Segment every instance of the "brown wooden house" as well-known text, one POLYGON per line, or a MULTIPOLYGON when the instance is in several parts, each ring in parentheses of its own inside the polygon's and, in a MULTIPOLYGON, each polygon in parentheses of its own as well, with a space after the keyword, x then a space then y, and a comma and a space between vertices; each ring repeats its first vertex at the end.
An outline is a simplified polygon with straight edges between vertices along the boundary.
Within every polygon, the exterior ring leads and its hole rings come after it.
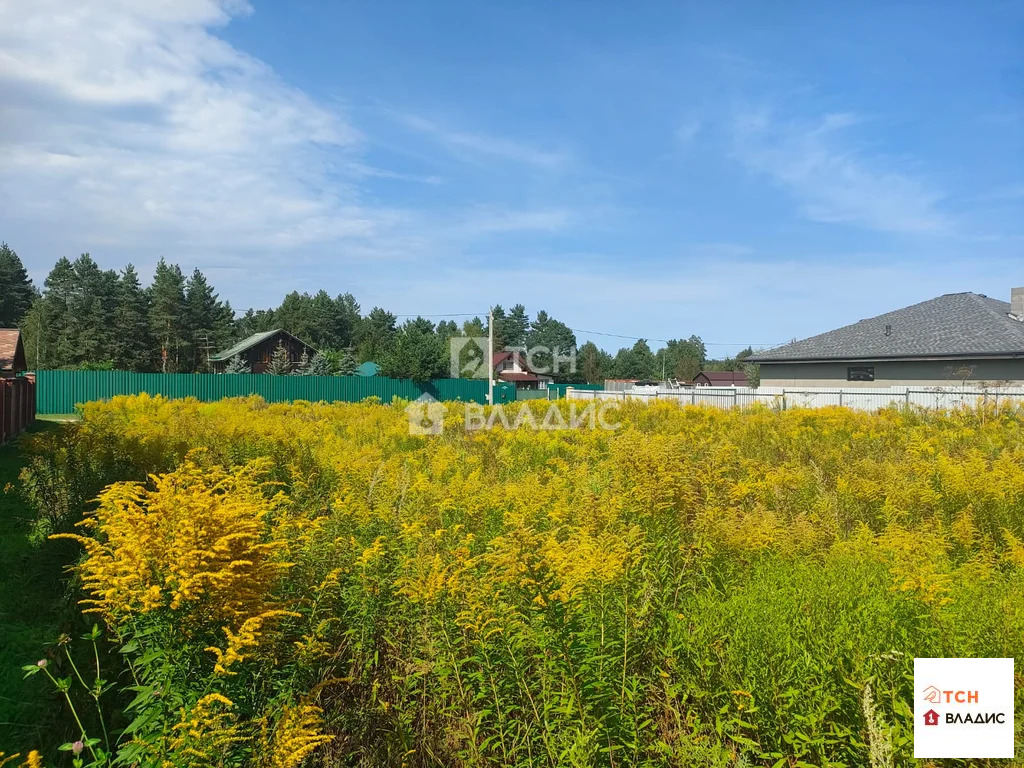
POLYGON ((727 386, 746 387, 750 385, 745 371, 741 370, 739 371, 702 371, 695 377, 691 383, 695 386, 727 386))
POLYGON ((19 329, 0 329, 0 442, 6 442, 19 434, 35 420, 35 377, 31 374, 26 374, 26 359, 19 329))
POLYGON ((246 363, 254 374, 266 372, 277 345, 283 345, 287 351, 289 361, 293 369, 298 366, 304 352, 311 358, 318 352, 314 348, 283 329, 276 329, 271 331, 254 334, 229 348, 210 356, 210 362, 215 372, 222 373, 228 365, 231 359, 237 355, 246 363))

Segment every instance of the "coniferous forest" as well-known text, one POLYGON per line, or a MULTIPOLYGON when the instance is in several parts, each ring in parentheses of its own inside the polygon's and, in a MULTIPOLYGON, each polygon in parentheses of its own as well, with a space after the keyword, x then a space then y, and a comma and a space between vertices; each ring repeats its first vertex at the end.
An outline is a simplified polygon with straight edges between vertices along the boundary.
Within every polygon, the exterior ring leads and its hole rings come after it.
MULTIPOLYGON (((350 373, 355 363, 373 360, 386 376, 423 380, 450 375, 449 340, 454 337, 488 335, 487 317, 433 319, 401 316, 376 306, 365 313, 352 293, 287 293, 277 308, 237 310, 221 297, 200 269, 186 270, 161 258, 150 279, 128 263, 120 271, 101 268, 89 253, 58 260, 40 286, 34 285, 14 248, 0 242, 0 326, 21 328, 29 369, 111 369, 143 372, 210 373, 209 356, 255 333, 283 328, 322 352, 308 366, 292 372, 339 375, 350 373)), ((665 332, 668 342, 655 352, 644 338, 611 354, 589 341, 579 346, 574 330, 542 309, 532 317, 521 303, 507 311, 501 306, 494 307, 496 347, 542 347, 576 351, 575 371, 561 370, 554 378, 569 382, 601 382, 608 378, 689 380, 703 369, 740 369, 750 348, 733 358, 708 360, 705 344, 697 334, 677 339, 665 332)))

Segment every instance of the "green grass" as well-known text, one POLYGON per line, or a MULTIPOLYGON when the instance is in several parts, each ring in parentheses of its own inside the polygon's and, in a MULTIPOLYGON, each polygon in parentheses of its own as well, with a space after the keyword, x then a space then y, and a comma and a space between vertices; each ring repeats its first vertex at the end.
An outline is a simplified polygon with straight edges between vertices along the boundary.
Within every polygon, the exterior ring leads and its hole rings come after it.
POLYGON ((81 420, 81 415, 77 413, 70 413, 66 414, 41 414, 36 417, 38 421, 61 423, 72 421, 77 421, 81 420))
MULTIPOLYGON (((55 737, 62 738, 64 730, 61 703, 41 683, 39 676, 24 680, 21 666, 45 657, 60 632, 71 630, 75 612, 66 598, 60 547, 48 542, 36 547, 30 540, 31 515, 18 496, 18 476, 24 459, 16 441, 0 447, 0 751, 14 752, 53 743, 55 737)), ((56 423, 38 422, 29 430, 37 432, 56 428, 56 423)))

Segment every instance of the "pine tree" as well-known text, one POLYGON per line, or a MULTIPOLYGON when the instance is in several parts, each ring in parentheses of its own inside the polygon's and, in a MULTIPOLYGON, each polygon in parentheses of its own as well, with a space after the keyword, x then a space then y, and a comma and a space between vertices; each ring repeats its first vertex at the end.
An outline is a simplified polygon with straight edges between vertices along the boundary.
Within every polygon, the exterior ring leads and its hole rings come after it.
POLYGON ((306 376, 311 374, 310 368, 311 360, 307 350, 304 348, 300 357, 299 363, 291 373, 294 375, 306 376))
POLYGON ((449 365, 448 350, 444 348, 439 337, 435 333, 433 323, 423 317, 418 317, 414 320, 408 320, 399 330, 392 345, 378 361, 385 376, 420 381, 427 381, 443 374, 449 365))
POLYGON ((71 312, 70 305, 73 301, 76 283, 75 271, 71 261, 65 257, 61 257, 56 263, 44 282, 44 296, 38 303, 39 312, 32 324, 39 331, 31 341, 36 353, 38 368, 64 368, 73 364, 75 352, 74 331, 71 324, 71 312))
POLYGON ((292 366, 290 360, 288 351, 283 344, 279 342, 272 355, 268 366, 265 373, 273 375, 287 375, 291 372, 292 366))
POLYGON ((114 315, 113 361, 117 369, 136 371, 147 371, 152 370, 156 357, 154 345, 149 326, 149 299, 132 264, 127 264, 121 276, 118 286, 118 300, 114 315))
POLYGON ((505 322, 504 341, 507 346, 514 347, 522 347, 526 345, 527 336, 531 325, 529 316, 526 311, 525 307, 521 304, 517 304, 510 310, 505 322))
POLYGON ((340 376, 354 376, 357 365, 355 356, 351 347, 341 351, 337 363, 337 367, 335 375, 340 376))
POLYGON ((238 353, 230 358, 224 370, 224 374, 251 374, 251 368, 242 358, 238 353))
POLYGON ((185 289, 185 279, 179 266, 168 264, 162 257, 157 265, 153 283, 149 288, 150 308, 150 328, 160 350, 160 368, 164 373, 183 370, 183 353, 187 351, 186 346, 187 315, 185 289))
POLYGON ((316 334, 312 308, 312 299, 308 293, 301 294, 296 291, 292 291, 285 296, 280 307, 274 311, 275 327, 282 328, 298 338, 308 341, 316 334))
POLYGON ((76 283, 69 306, 70 319, 73 330, 74 350, 73 363, 77 365, 91 364, 113 369, 114 341, 114 320, 119 291, 118 276, 113 270, 102 270, 88 253, 83 253, 73 264, 76 283))
POLYGON ((335 297, 339 327, 338 348, 351 348, 355 346, 362 332, 362 319, 360 306, 351 292, 335 297))
POLYGON ((38 295, 17 253, 5 243, 0 242, 0 327, 7 328, 20 327, 33 302, 38 295))
POLYGON ((378 307, 374 307, 366 318, 361 322, 361 335, 359 345, 359 358, 363 361, 374 361, 387 355, 394 344, 397 336, 396 316, 378 307))
POLYGON ((185 293, 185 327, 188 340, 188 369, 194 371, 209 371, 208 357, 210 352, 216 352, 227 344, 232 335, 233 313, 228 304, 221 302, 201 271, 196 268, 186 282, 185 293))
POLYGON ((326 356, 318 351, 312 358, 310 362, 308 375, 317 376, 331 376, 331 371, 330 362, 326 356))

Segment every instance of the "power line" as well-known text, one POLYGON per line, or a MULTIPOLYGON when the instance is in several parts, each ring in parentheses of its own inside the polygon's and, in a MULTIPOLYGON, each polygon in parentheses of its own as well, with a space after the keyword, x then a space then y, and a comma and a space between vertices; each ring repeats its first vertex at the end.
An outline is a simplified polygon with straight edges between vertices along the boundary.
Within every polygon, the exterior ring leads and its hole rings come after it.
POLYGON ((481 315, 487 316, 487 312, 482 313, 458 313, 436 314, 409 313, 393 314, 394 317, 421 317, 425 318, 436 317, 481 317, 481 315))
MULTIPOLYGON (((583 333, 592 335, 605 336, 630 340, 637 340, 654 341, 667 344, 669 340, 650 337, 646 337, 632 336, 593 331, 589 330, 569 328, 576 333, 583 333)), ((711 342, 701 340, 705 346, 756 346, 760 347, 775 346, 779 343, 768 344, 747 342, 728 343, 730 342, 711 342)))
MULTIPOLYGON (((652 341, 667 344, 670 340, 651 337, 634 336, 573 328, 569 328, 572 332, 606 337, 626 339, 635 341, 639 340, 652 341)), ((392 314, 395 317, 421 317, 425 318, 438 317, 485 317, 489 312, 431 314, 407 313, 392 314)), ((777 346, 786 342, 761 343, 747 342, 712 342, 701 340, 705 346, 744 346, 765 348, 777 346)))

